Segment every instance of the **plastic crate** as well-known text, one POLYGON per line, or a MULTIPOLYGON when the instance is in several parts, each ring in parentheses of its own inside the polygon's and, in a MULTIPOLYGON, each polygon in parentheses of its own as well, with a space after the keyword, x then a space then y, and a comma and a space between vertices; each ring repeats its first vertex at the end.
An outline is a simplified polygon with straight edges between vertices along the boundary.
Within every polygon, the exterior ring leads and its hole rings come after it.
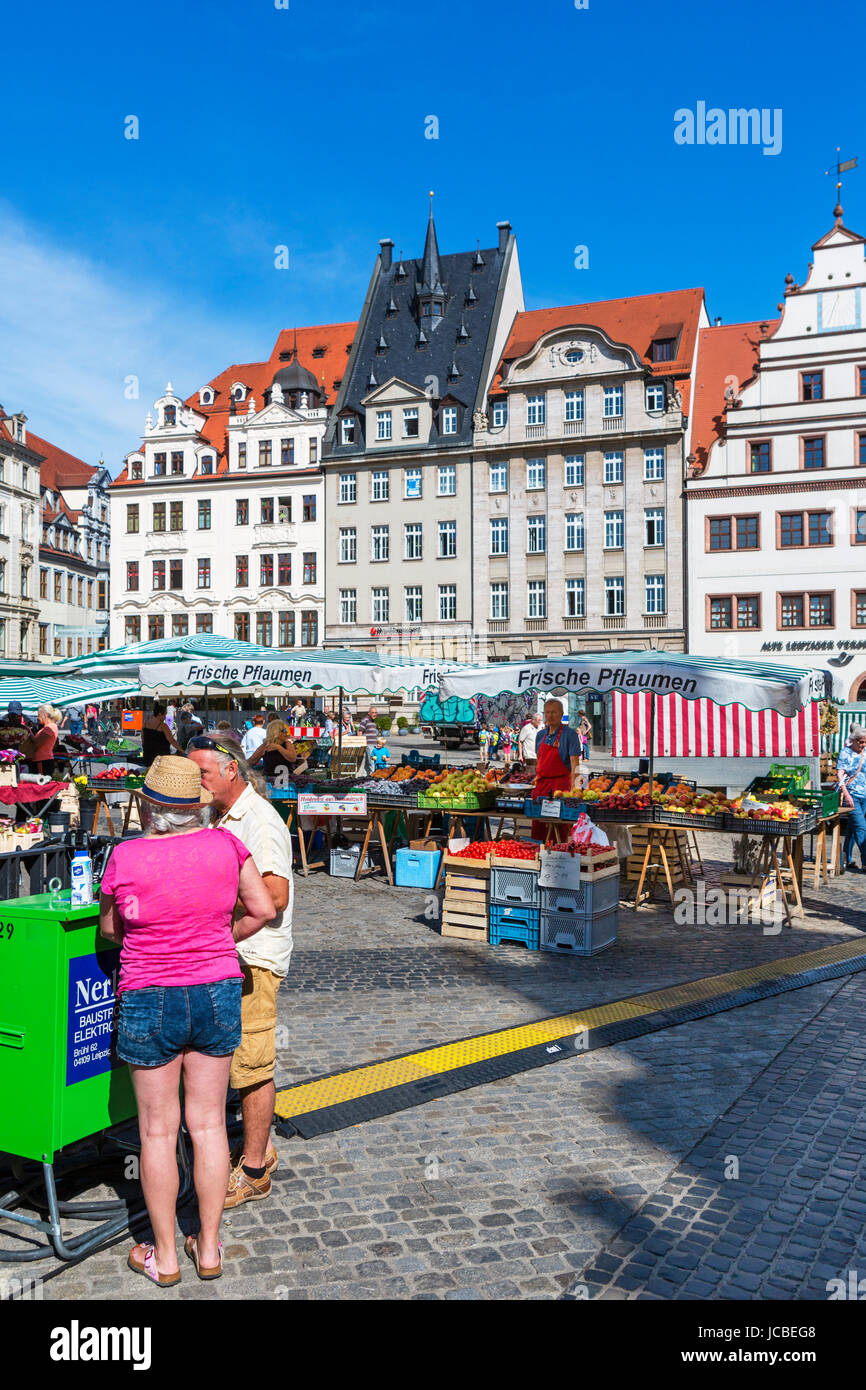
MULTIPOLYGON (((330 874, 334 876, 350 878, 354 877, 357 872, 361 846, 359 844, 345 847, 332 848, 330 854, 330 874)), ((363 868, 368 869, 374 867, 368 853, 365 857, 363 868)))
POLYGON ((724 816, 724 830, 742 834, 771 834, 777 836, 798 836, 815 828, 818 818, 817 808, 810 808, 801 816, 785 821, 774 818, 763 819, 755 817, 739 818, 729 813, 724 816))
POLYGON ((745 796, 752 796, 756 799, 771 797, 786 797, 796 790, 795 780, 787 775, 765 775, 754 778, 744 792, 745 796))
POLYGON ((582 917, 572 913, 542 912, 540 927, 540 949, 545 951, 584 956, 596 954, 616 941, 618 930, 618 903, 611 908, 599 913, 582 917))
POLYGON ((534 908, 491 905, 489 916, 489 944, 496 945, 505 942, 515 942, 524 944, 530 950, 540 950, 540 911, 534 908))
POLYGON ((823 787, 819 790, 799 790, 794 799, 798 802, 814 807, 819 819, 835 815, 839 810, 840 806, 841 794, 839 786, 823 787))
POLYGON ((484 810, 493 807, 495 803, 495 789, 478 793, 470 793, 450 801, 421 793, 418 796, 418 807, 446 812, 453 811, 484 810))
POLYGON ((783 764, 772 764, 769 770, 769 776, 773 778, 780 777, 789 779, 792 783, 792 789, 797 791, 808 789, 811 777, 811 770, 808 764, 791 765, 783 764))
POLYGON ((498 905, 520 905, 537 908, 539 903, 538 873, 530 870, 495 867, 491 868, 491 903, 498 905))
POLYGON ((434 888, 441 861, 441 851, 431 850, 414 850, 407 848, 399 848, 395 854, 395 882, 398 887, 434 888))
POLYGON ((440 754, 428 755, 423 755, 414 748, 411 752, 402 756, 401 761, 402 766, 412 766, 412 768, 430 770, 434 769, 438 772, 441 768, 440 761, 440 754))
POLYGON ((620 879, 618 874, 596 880, 581 881, 575 888, 540 888, 540 907, 542 914, 564 915, 586 917, 608 910, 618 904, 620 892, 620 879))
POLYGON ((727 812, 720 812, 704 815, 685 811, 681 812, 673 811, 663 806, 655 805, 653 809, 655 823, 683 828, 695 828, 707 830, 724 830, 727 812))

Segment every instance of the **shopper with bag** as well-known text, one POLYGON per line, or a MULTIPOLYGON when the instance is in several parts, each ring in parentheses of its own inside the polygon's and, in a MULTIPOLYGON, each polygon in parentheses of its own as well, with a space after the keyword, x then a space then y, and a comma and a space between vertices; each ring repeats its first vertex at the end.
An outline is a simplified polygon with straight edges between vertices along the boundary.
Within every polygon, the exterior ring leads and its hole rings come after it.
POLYGON ((861 861, 859 872, 866 872, 866 728, 854 724, 850 730, 846 745, 840 753, 837 762, 837 772, 842 804, 848 808, 847 826, 843 851, 843 861, 846 871, 858 872, 857 867, 849 857, 852 839, 857 841, 861 861))
MULTIPOLYGON (((571 791, 579 774, 581 758, 581 742, 577 732, 563 723, 563 705, 559 699, 551 698, 544 703, 544 727, 538 731, 536 742, 537 770, 532 799, 552 798, 556 791, 571 791)), ((532 839, 545 840, 548 828, 543 821, 532 821, 532 839)), ((558 825, 550 828, 559 840, 565 839, 565 826, 558 825)))

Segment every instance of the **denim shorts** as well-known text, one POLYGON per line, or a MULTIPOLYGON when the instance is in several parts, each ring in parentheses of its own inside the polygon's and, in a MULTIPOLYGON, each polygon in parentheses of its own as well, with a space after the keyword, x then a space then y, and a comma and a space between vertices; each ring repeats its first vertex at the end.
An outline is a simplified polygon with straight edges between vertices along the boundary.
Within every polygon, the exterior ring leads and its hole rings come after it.
POLYGON ((231 1055, 241 1043, 241 979, 231 978, 213 983, 184 986, 148 987, 126 991, 120 997, 117 1039, 117 1055, 122 1060, 137 1066, 154 1067, 165 1065, 187 1049, 212 1056, 231 1055))

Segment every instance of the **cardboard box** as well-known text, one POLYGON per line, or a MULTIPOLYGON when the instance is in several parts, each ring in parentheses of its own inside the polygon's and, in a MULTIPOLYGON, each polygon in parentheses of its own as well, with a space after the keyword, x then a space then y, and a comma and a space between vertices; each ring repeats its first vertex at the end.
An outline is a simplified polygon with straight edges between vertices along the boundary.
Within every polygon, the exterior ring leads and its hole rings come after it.
POLYGON ((446 845, 445 837, 438 838, 432 836, 422 839, 410 840, 408 847, 413 850, 430 851, 440 851, 444 849, 446 845))

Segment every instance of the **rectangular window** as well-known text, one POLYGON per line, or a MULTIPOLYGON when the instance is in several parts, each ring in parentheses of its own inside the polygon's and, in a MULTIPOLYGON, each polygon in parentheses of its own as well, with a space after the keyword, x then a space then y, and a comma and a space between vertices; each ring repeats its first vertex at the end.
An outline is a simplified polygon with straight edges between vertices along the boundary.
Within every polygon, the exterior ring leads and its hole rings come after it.
POLYGON ((412 523, 404 525, 404 537, 405 541, 404 556, 406 560, 422 559, 422 523, 412 523))
POLYGON ((183 460, 184 458, 183 451, 171 451, 171 475, 183 475, 183 460))
POLYGON ((726 551, 732 549, 732 522, 730 517, 713 517, 708 519, 709 527, 709 551, 726 551))
POLYGON ((170 531, 183 531, 183 502, 172 502, 170 505, 170 531))
POLYGON ((316 648, 318 641, 318 614, 314 611, 303 611, 301 615, 301 647, 316 648))
POLYGON ((801 400, 805 402, 810 401, 819 401, 823 399, 823 371, 814 371, 812 372, 804 372, 800 373, 801 389, 801 400))
POLYGON ((804 543, 804 526, 803 515, 800 511, 793 513, 781 513, 779 519, 779 541, 780 547, 801 547, 804 543))
POLYGON ((438 591, 439 621, 456 621, 457 611, 456 585, 440 585, 438 591))
POLYGON ((211 529, 211 503, 209 499, 203 499, 198 501, 197 520, 197 525, 199 530, 211 529))
POLYGON ((278 616, 278 644, 280 648, 287 648, 295 646, 295 614, 291 611, 286 610, 280 612, 278 616))
POLYGON ((584 455, 566 455, 565 460, 565 487, 584 487, 584 455))
POLYGON ((750 469, 752 473, 770 472, 772 467, 771 442, 767 440, 750 442, 749 446, 750 460, 750 469))
POLYGON ((620 510, 604 512, 604 549, 622 549, 624 544, 624 512, 620 510))
POLYGON ((204 633, 209 634, 213 632, 213 615, 210 613, 198 613, 196 616, 196 633, 204 633))
POLYGON ((355 422, 354 418, 345 417, 340 420, 341 436, 341 445, 352 445, 355 441, 355 422))
POLYGON ((645 545, 649 547, 663 546, 665 542, 665 508, 651 508, 644 511, 645 536, 645 545))
POLYGON ((166 561, 161 559, 152 561, 152 590, 164 590, 166 586, 166 561))
POLYGON ((606 577, 605 582, 605 615, 610 616, 623 616, 625 611, 624 596, 624 577, 606 577))
POLYGON ((342 504, 352 503, 356 502, 357 496, 357 482, 355 473, 340 474, 339 483, 339 502, 342 504))
POLYGON ((274 499, 270 497, 260 499, 260 524, 274 524, 274 499))
POLYGON ((509 615, 508 594, 508 584, 504 582, 497 582, 490 585, 490 620, 507 620, 509 615))
POLYGON ((388 471, 374 471, 372 474, 372 486, 371 501, 385 501, 389 500, 390 494, 390 479, 388 471))
POLYGON ((234 634, 236 640, 249 642, 250 638, 250 618, 248 613, 236 613, 234 620, 234 634))
POLYGON ((715 629, 729 629, 733 626, 732 617, 732 599, 727 597, 710 598, 710 628, 715 629))
POLYGON ((502 428, 507 424, 508 412, 507 400, 496 400, 493 405, 492 420, 493 428, 502 428))
POLYGON ((858 627, 866 626, 866 591, 854 591, 854 625, 858 627))
MULTIPOLYGON (((55 571, 54 576, 54 600, 58 602, 62 601, 62 590, 63 576, 61 571, 55 571)), ((5 562, 0 563, 0 593, 5 592, 5 562)))
POLYGON ((357 559, 357 529, 353 528, 341 528, 339 534, 340 544, 339 563, 355 563, 357 559))
POLYGON ((866 434, 862 433, 858 433, 857 440, 857 461, 858 465, 862 466, 866 465, 866 434))
POLYGON ((403 408, 403 438, 419 438, 419 409, 413 408, 403 408))
POLYGON ((270 466, 272 462, 272 444, 270 440, 260 440, 258 446, 258 466, 263 467, 270 466))
POLYGON ((866 395, 866 366, 859 366, 857 369, 857 384, 858 394, 862 396, 866 395))
POLYGON ((651 356, 653 362, 664 362, 674 360, 675 354, 675 339, 659 339, 653 341, 652 345, 651 356))
POLYGON ((247 466, 247 448, 246 443, 238 443, 238 448, 237 465, 239 469, 244 470, 247 466))
POLYGON ((490 544, 490 555, 508 555, 508 543, 509 523, 507 518, 492 518, 490 524, 491 539, 490 544))
POLYGON ((153 641, 164 640, 165 636, 165 624, 164 617, 148 617, 148 640, 153 641))
POLYGON ((376 437, 378 441, 390 440, 392 436, 392 416, 391 411, 377 411, 376 419, 377 421, 377 430, 376 437))
POLYGON ((455 464, 439 466, 437 472, 437 496, 455 496, 457 489, 457 469, 455 464))
POLYGON ((280 525, 289 525, 292 521, 292 497, 278 497, 277 508, 277 520, 280 525))
POLYGON ((280 458, 281 466, 285 467, 294 462, 294 440, 286 437, 280 439, 280 458))
POLYGON ((546 618, 546 580, 530 580, 527 587, 527 618, 541 619, 546 618))
POLYGON ((832 531, 832 512, 826 511, 808 512, 808 533, 810 546, 828 546, 833 544, 832 531))
POLYGON ((188 635, 188 617, 186 614, 172 615, 172 637, 184 637, 188 635))
POLYGON ((304 552, 302 557, 303 567, 303 584, 308 585, 312 585, 316 583, 317 569, 317 552, 304 552))
POLYGON ((508 464, 504 461, 489 463, 489 491, 492 493, 506 492, 508 485, 508 464))
POLYGON ((782 595, 780 601, 780 627, 785 628, 801 628, 805 626, 805 612, 803 595, 782 595))
POLYGON ((154 477, 160 477, 166 476, 167 456, 165 452, 159 452, 154 454, 154 477))
POLYGON ((404 471, 404 497, 407 499, 416 499, 422 497, 422 472, 421 468, 409 468, 404 471))
MULTIPOLYGON (((79 577, 77 584, 77 599, 79 607, 84 607, 85 597, 85 582, 83 577, 79 577)), ((22 596, 27 596, 27 590, 22 583, 22 596)))
POLYGON ((213 471, 213 456, 209 455, 204 455, 201 460, 201 470, 202 474, 211 474, 213 471))
POLYGON ((152 528, 154 532, 165 532, 166 528, 166 504, 163 502, 153 504, 153 526, 152 528))
POLYGON ((48 625, 40 623, 38 629, 38 650, 40 655, 48 655, 48 640, 49 632, 48 625))
POLYGON ((388 588, 373 588, 372 595, 371 614, 373 623, 386 623, 390 621, 390 601, 388 588))
POLYGON ((141 621, 140 617, 134 617, 126 616, 125 623, 124 640, 126 644, 131 644, 140 642, 141 636, 141 621))
POLYGON ((759 610, 759 597, 755 595, 737 597, 737 628, 756 629, 760 626, 759 610))
POLYGON ((211 585, 211 562, 209 558, 199 558, 197 564, 197 585, 198 589, 210 589, 211 585))
POLYGON ((40 599, 48 599, 48 577, 49 571, 45 568, 40 568, 40 599))
POLYGON ((663 385, 654 383, 646 387, 645 398, 647 412, 662 411, 665 409, 665 389, 663 385))
POLYGON ((178 591, 183 589, 183 561, 180 559, 171 559, 169 562, 169 588, 174 591, 178 591))
POLYGON ((852 537, 852 544, 866 544, 866 510, 862 509, 856 509, 854 515, 854 531, 852 537))
POLYGON ((269 612, 260 612, 256 613, 256 640, 259 645, 266 646, 272 646, 273 642, 273 615, 269 612))
POLYGON ((278 584, 282 587, 289 587, 291 584, 292 566, 290 553, 279 553, 277 557, 278 573, 278 584))
POLYGON ((457 434, 458 424, 458 412, 456 406, 448 406, 443 408, 441 412, 442 430, 443 435, 457 434))
POLYGON ((759 515, 748 515, 736 518, 736 546, 737 550, 758 549, 760 545, 759 515))
POLYGON ((249 524, 249 503, 248 499, 239 499, 236 503, 236 525, 245 525, 249 524))
POLYGON ((624 479, 624 454, 620 452, 605 452, 604 457, 604 484, 615 484, 622 483, 624 479))
POLYGON ((272 554, 264 554, 260 556, 260 587, 269 587, 273 586, 274 574, 274 559, 272 554))
POLYGON ((803 439, 803 469, 822 469, 825 465, 825 441, 823 436, 809 437, 803 439))
POLYGON ((302 501, 302 518, 303 522, 315 522, 316 518, 317 500, 315 495, 304 495, 302 501))
POLYGON ((565 617, 585 617, 585 582, 583 578, 572 578, 565 581, 565 617))
POLYGON ((623 388, 619 386, 604 387, 603 400, 603 414, 605 418, 618 418, 623 416, 623 388))
POLYGON ((342 589, 339 591, 340 599, 340 620, 341 624, 354 624, 357 619, 357 591, 354 589, 342 589))
POLYGON ((438 552, 439 558, 454 558, 457 553, 457 521, 445 521, 438 524, 439 547, 438 552))
POLYGON ((546 553, 546 516, 529 516, 527 526, 527 553, 532 554, 546 553))
POLYGON ((93 588, 94 580, 87 580, 87 606, 92 609, 93 605, 93 588))
POLYGON ((371 528, 371 562, 384 562, 390 560, 390 529, 388 525, 379 525, 371 528))
POLYGON ((546 460, 543 458, 527 459, 527 490, 544 490, 546 483, 546 460))
POLYGON ((830 593, 810 593, 809 598, 809 627, 833 627, 833 606, 834 595, 830 593))
POLYGON ((585 398, 583 389, 564 392, 564 420, 569 421, 584 421, 584 412, 585 398))
POLYGON ((644 481, 660 481, 665 479, 665 448, 655 448, 644 448, 644 481))
POLYGON ((409 623, 419 623, 422 619, 422 586, 409 586, 404 589, 404 599, 405 621, 409 623))
POLYGON ((650 615, 664 614, 666 610, 665 575, 645 575, 645 614, 650 615))
POLYGON ((249 582, 249 563, 247 555, 238 555, 236 558, 236 587, 246 587, 249 582))
POLYGON ((526 421, 527 425, 543 425, 545 422, 545 397, 542 393, 541 395, 527 396, 527 412, 526 421))
POLYGON ((584 524, 584 513, 566 513, 565 518, 565 551, 583 551, 585 543, 584 524))

